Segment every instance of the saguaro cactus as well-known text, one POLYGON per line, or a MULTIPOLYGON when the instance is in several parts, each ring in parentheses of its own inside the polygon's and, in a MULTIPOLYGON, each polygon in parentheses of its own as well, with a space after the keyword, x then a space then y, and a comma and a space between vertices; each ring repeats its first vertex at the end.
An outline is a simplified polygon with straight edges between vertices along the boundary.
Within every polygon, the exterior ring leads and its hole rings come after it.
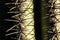
POLYGON ((14 34, 18 35, 16 37, 18 38, 10 37, 18 40, 35 40, 35 35, 34 30, 35 32, 34 27, 34 18, 33 5, 33 0, 16 0, 16 2, 14 3, 4 3, 7 5, 11 4, 9 5, 13 6, 11 5, 15 5, 15 6, 11 8, 9 6, 10 10, 8 11, 11 11, 7 13, 11 13, 12 15, 12 13, 17 14, 11 17, 17 19, 15 20, 6 19, 4 20, 17 22, 19 23, 15 25, 8 29, 6 32, 8 32, 12 30, 17 31, 12 33, 6 34, 6 36, 12 35, 14 34), (17 9, 17 10, 16 11, 16 9, 17 9), (17 28, 14 28, 15 27, 17 28))

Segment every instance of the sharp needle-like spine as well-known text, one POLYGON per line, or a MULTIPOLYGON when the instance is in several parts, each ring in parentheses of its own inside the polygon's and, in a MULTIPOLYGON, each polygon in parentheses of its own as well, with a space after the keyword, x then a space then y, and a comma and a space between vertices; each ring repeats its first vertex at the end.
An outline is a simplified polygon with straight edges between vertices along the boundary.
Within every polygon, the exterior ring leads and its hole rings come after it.
POLYGON ((6 34, 6 36, 12 35, 13 34, 17 34, 19 32, 14 32, 12 33, 6 34))
POLYGON ((17 25, 20 25, 18 24, 16 25, 15 25, 10 28, 5 32, 7 32, 11 30, 15 27, 17 27, 17 25))
POLYGON ((17 20, 5 19, 7 21, 18 22, 20 21, 17 20))

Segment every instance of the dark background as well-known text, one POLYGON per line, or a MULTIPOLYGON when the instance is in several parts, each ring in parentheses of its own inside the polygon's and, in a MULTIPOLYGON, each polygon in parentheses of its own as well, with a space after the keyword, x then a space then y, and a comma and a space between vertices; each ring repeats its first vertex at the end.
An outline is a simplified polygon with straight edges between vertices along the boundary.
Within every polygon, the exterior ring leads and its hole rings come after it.
POLYGON ((6 13, 9 12, 9 8, 8 7, 12 5, 5 5, 5 3, 14 2, 10 0, 0 0, 0 40, 14 40, 9 37, 11 36, 4 36, 7 34, 6 31, 8 29, 14 25, 16 23, 12 22, 9 22, 4 19, 11 19, 11 15, 12 16, 16 14, 10 14, 6 13))

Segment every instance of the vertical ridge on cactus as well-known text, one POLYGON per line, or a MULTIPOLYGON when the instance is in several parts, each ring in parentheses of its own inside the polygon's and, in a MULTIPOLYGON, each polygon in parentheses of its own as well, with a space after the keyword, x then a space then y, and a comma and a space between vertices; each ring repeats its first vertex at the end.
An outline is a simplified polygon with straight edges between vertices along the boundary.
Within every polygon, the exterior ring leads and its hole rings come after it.
POLYGON ((50 25, 52 28, 52 34, 51 32, 49 33, 53 35, 52 36, 49 40, 60 40, 60 34, 59 36, 60 32, 60 0, 48 0, 52 2, 49 3, 51 4, 50 7, 50 14, 51 12, 50 16, 50 20, 51 24, 50 22, 51 25, 50 25), (51 6, 52 6, 52 7, 51 8, 51 6), (53 25, 53 26, 52 27, 52 25, 53 25))
POLYGON ((22 0, 16 0, 16 2, 14 3, 4 3, 7 5, 11 4, 11 5, 14 4, 12 5, 16 5, 8 10, 11 11, 7 13, 13 13, 17 14, 13 16, 10 18, 15 18, 17 20, 10 19, 6 19, 4 20, 11 21, 19 23, 15 25, 8 29, 6 32, 8 32, 12 30, 14 30, 14 27, 17 27, 15 28, 16 30, 15 31, 17 32, 10 33, 5 35, 7 36, 15 34, 19 37, 18 38, 10 37, 18 40, 35 40, 35 36, 34 23, 34 18, 33 5, 33 0, 24 0, 26 1, 22 0), (14 9, 19 9, 14 11, 13 12, 14 9))

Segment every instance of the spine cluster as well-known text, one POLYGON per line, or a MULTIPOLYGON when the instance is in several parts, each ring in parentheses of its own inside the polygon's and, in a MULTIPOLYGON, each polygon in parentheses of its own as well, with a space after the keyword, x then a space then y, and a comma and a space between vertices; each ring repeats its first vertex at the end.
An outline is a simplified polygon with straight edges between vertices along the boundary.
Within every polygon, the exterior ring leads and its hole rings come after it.
POLYGON ((18 40, 35 40, 35 35, 34 30, 35 32, 34 27, 34 19, 33 6, 33 0, 17 0, 13 3, 5 3, 5 5, 12 5, 10 6, 15 5, 12 7, 8 7, 10 8, 8 13, 13 14, 17 14, 13 16, 11 16, 11 18, 15 18, 17 20, 9 19, 5 19, 6 21, 10 21, 17 22, 17 24, 8 29, 6 32, 8 32, 12 30, 15 30, 17 32, 10 33, 5 35, 7 36, 15 34, 17 35, 16 38, 12 37, 10 37, 18 40), (16 27, 16 28, 15 29, 15 27, 16 27))
MULTIPOLYGON (((48 32, 53 35, 52 36, 49 40, 60 40, 60 0, 49 0, 50 6, 49 4, 50 11, 49 12, 50 16, 49 14, 50 24, 50 26, 52 30, 51 30, 48 32)), ((51 36, 51 35, 50 34, 50 36, 51 36)))

